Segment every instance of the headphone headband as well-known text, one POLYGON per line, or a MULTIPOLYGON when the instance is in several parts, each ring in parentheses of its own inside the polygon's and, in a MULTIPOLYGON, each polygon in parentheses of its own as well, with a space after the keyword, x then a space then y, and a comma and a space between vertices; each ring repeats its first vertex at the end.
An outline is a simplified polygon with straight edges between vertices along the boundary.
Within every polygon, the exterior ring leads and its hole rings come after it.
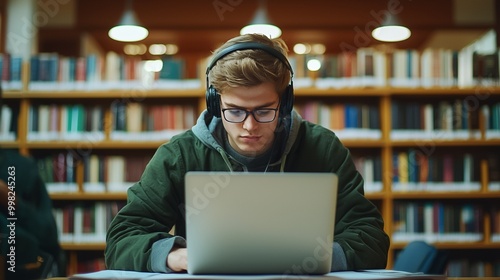
POLYGON ((208 75, 210 71, 220 59, 233 52, 240 50, 253 49, 257 49, 262 50, 268 53, 277 58, 287 67, 293 77, 293 71, 291 66, 287 58, 279 51, 272 47, 268 45, 256 42, 245 42, 243 43, 237 43, 226 48, 222 50, 214 56, 208 66, 206 71, 206 75, 208 75))

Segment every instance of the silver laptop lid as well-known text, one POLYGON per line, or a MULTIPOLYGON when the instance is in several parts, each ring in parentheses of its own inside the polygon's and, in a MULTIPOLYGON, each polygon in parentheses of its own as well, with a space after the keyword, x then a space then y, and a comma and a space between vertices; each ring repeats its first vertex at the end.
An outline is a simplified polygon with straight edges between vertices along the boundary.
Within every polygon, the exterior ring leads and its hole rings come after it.
POLYGON ((185 177, 186 181, 185 189, 188 262, 188 272, 192 274, 321 274, 328 273, 331 267, 332 249, 337 192, 337 175, 330 173, 244 173, 212 172, 188 172, 185 177))

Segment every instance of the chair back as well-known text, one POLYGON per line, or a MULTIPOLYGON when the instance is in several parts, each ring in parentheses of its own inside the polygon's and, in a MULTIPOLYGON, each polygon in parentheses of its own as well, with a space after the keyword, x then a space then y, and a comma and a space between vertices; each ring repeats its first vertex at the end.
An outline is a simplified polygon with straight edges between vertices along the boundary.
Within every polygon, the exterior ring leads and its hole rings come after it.
POLYGON ((419 272, 430 274, 444 274, 446 269, 447 261, 447 255, 444 251, 440 251, 435 247, 423 241, 412 241, 397 255, 394 265, 394 270, 406 271, 414 273, 419 272))

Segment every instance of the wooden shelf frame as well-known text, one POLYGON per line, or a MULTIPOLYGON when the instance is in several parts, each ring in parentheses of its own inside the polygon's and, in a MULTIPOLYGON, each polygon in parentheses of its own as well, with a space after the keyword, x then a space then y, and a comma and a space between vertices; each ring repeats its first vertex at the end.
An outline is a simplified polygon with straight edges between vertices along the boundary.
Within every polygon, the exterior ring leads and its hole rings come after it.
MULTIPOLYGON (((485 120, 480 119, 481 138, 477 139, 453 140, 394 140, 390 138, 391 126, 391 105, 394 100, 409 98, 433 102, 434 98, 439 99, 464 98, 477 96, 482 97, 488 96, 495 100, 500 100, 500 87, 470 88, 393 88, 389 87, 373 88, 368 87, 333 89, 319 89, 312 87, 295 89, 295 95, 299 102, 303 100, 324 100, 340 102, 345 99, 361 99, 366 98, 379 104, 381 138, 376 140, 350 139, 341 140, 350 149, 368 149, 377 151, 380 155, 384 174, 389 174, 392 170, 392 158, 395 151, 420 145, 432 145, 438 148, 499 149, 500 139, 485 139, 485 120)), ((136 90, 123 91, 115 90, 56 92, 30 92, 25 85, 24 90, 5 92, 4 97, 7 102, 15 102, 19 104, 18 128, 18 140, 0 143, 4 148, 16 148, 26 156, 38 151, 76 149, 89 143, 85 141, 56 141, 44 142, 27 140, 29 107, 33 103, 49 102, 56 99, 60 102, 77 103, 81 100, 88 102, 93 101, 107 105, 105 120, 107 124, 111 123, 111 113, 108 105, 116 99, 132 100, 138 97, 136 90)), ((481 190, 471 192, 397 192, 391 190, 392 182, 390 176, 382 176, 383 189, 379 192, 366 194, 367 198, 378 204, 385 223, 384 229, 390 236, 394 231, 393 216, 394 202, 400 200, 424 201, 429 200, 471 200, 486 202, 500 199, 500 191, 488 191, 488 164, 484 159, 481 163, 481 190)), ((83 191, 83 164, 78 164, 77 175, 78 193, 54 193, 49 196, 56 202, 101 201, 124 201, 127 197, 126 193, 87 193, 83 191)), ((205 107, 204 88, 199 89, 159 90, 150 90, 141 92, 141 99, 159 99, 171 102, 180 100, 193 102, 200 113, 205 107)), ((166 141, 135 142, 109 140, 111 125, 105 125, 105 140, 92 143, 92 149, 97 153, 109 150, 113 152, 132 150, 144 150, 153 151, 166 141)), ((500 249, 500 242, 491 242, 490 216, 485 215, 484 241, 460 243, 454 242, 438 242, 434 244, 439 248, 444 249, 469 250, 469 249, 482 250, 500 249)), ((62 249, 69 252, 71 271, 75 272, 79 254, 83 254, 87 251, 104 251, 105 243, 76 243, 61 243, 62 249)), ((403 249, 407 242, 392 242, 388 257, 388 268, 392 267, 396 251, 403 249)))

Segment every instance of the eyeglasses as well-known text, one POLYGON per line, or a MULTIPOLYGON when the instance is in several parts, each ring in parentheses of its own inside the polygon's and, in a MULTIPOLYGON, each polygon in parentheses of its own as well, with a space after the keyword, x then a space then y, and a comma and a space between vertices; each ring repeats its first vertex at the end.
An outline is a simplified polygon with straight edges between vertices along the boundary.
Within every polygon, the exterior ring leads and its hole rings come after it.
POLYGON ((232 108, 222 109, 222 114, 226 121, 233 123, 240 123, 244 122, 247 118, 250 113, 256 121, 260 123, 268 123, 274 121, 279 105, 278 107, 273 109, 269 108, 256 109, 250 111, 242 109, 232 108))

